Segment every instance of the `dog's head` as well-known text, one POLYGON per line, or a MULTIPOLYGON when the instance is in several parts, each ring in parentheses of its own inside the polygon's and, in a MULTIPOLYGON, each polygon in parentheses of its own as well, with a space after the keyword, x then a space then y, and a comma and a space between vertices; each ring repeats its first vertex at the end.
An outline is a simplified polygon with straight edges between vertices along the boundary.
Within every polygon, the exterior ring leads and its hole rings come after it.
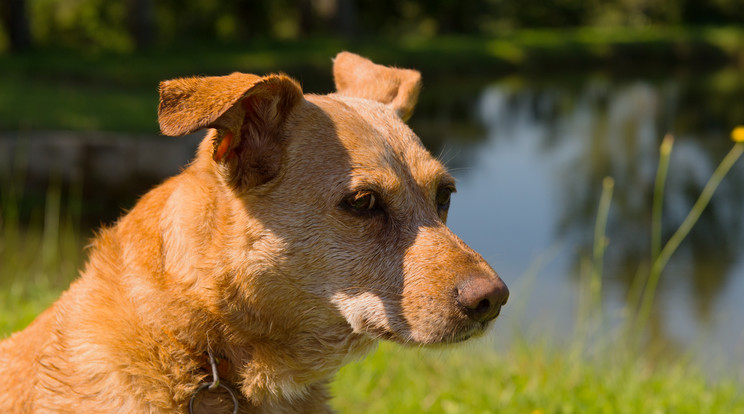
POLYGON ((348 324, 354 332, 404 343, 456 342, 482 332, 508 298, 508 289, 488 264, 445 226, 454 180, 444 167, 426 151, 417 137, 404 122, 412 113, 420 87, 419 72, 386 67, 349 53, 340 53, 333 62, 337 94, 304 96, 298 83, 283 75, 256 76, 237 73, 228 76, 172 80, 161 83, 160 126, 165 135, 182 135, 204 127, 213 128, 200 147, 197 162, 237 201, 230 223, 242 232, 226 251, 220 268, 244 298, 246 309, 257 302, 290 320, 348 324))

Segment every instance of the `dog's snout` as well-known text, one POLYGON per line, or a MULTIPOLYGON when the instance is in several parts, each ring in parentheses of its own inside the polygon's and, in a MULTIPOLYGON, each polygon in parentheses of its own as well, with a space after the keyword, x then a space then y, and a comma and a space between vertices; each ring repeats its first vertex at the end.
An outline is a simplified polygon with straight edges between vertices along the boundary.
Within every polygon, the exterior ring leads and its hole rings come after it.
POLYGON ((507 287, 498 277, 475 276, 467 279, 460 283, 456 289, 456 300, 459 305, 462 306, 470 318, 479 322, 485 322, 495 318, 499 313, 502 306, 507 302, 509 295, 509 291, 507 287))

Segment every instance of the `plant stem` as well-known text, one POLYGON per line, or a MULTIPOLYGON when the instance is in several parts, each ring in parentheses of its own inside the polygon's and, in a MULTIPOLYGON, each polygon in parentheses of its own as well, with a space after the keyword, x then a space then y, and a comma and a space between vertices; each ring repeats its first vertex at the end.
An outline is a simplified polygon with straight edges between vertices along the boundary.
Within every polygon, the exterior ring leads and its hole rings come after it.
POLYGON ((661 248, 662 226, 663 196, 670 157, 674 141, 674 137, 668 133, 664 138, 660 147, 659 164, 654 189, 652 213, 651 249, 651 257, 653 261, 659 256, 661 248))
POLYGON ((600 199, 595 226, 594 242, 593 247, 593 261, 592 278, 590 284, 590 289, 591 301, 595 304, 600 300, 601 291, 603 268, 605 250, 608 244, 608 240, 606 236, 606 229, 611 202, 613 194, 614 184, 614 180, 610 177, 605 177, 603 181, 603 188, 600 199))
POLYGON ((744 151, 744 143, 736 143, 716 169, 704 188, 691 210, 680 226, 665 245, 657 257, 652 258, 653 262, 650 272, 647 285, 644 292, 638 316, 638 330, 642 330, 648 318, 660 277, 670 258, 691 230, 708 204, 720 183, 744 151))

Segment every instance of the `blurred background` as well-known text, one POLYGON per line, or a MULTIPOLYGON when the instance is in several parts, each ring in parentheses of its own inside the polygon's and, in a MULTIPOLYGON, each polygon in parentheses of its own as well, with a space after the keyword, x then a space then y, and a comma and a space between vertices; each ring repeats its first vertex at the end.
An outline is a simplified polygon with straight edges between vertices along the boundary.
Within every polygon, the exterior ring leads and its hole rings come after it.
MULTIPOLYGON (((2 202, 0 238, 0 334, 23 327, 67 285, 86 256, 81 248, 97 226, 110 224, 154 184, 175 173, 190 159, 202 134, 177 139, 160 136, 156 118, 158 81, 180 76, 283 71, 300 80, 306 92, 332 92, 331 59, 340 50, 351 50, 384 64, 415 68, 423 73, 424 87, 411 126, 431 151, 447 162, 459 181, 449 220, 450 227, 488 260, 512 289, 510 303, 494 331, 497 343, 507 343, 514 335, 564 341, 574 332, 587 259, 591 259, 596 216, 604 177, 614 177, 615 187, 607 225, 607 244, 600 304, 608 326, 620 324, 635 307, 633 293, 650 264, 651 206, 661 140, 666 133, 676 136, 665 196, 663 235, 665 241, 683 221, 712 172, 732 145, 728 136, 733 127, 744 123, 744 8, 740 0, 475 0, 471 1, 355 0, 228 0, 4 0, 0 5, 0 179, 2 202)), ((665 270, 644 337, 661 353, 687 355, 711 369, 744 372, 744 164, 739 162, 725 179, 698 223, 665 270)))
POLYGON ((3 39, 1 44, 5 49, 23 50, 39 47, 62 47, 80 50, 104 50, 127 52, 155 47, 223 42, 241 42, 267 38, 295 40, 308 36, 337 36, 348 38, 367 36, 417 36, 430 37, 455 34, 459 35, 498 36, 510 31, 529 28, 621 27, 636 28, 659 27, 685 27, 689 25, 737 25, 744 21, 744 10, 738 0, 693 1, 689 0, 555 0, 549 1, 527 0, 476 0, 465 2, 446 0, 421 1, 409 0, 284 0, 266 1, 232 0, 213 2, 205 0, 121 0, 115 1, 93 0, 6 0, 2 6, 3 39))

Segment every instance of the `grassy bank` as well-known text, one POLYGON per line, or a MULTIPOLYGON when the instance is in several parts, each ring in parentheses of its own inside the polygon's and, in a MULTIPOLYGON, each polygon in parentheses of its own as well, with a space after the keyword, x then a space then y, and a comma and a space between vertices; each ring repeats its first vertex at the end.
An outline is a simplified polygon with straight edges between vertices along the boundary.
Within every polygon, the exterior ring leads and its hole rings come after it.
MULTIPOLYGON (((712 383, 692 365, 679 362, 659 365, 638 355, 624 353, 619 345, 590 356, 575 346, 560 347, 542 344, 518 342, 501 352, 496 351, 488 341, 463 345, 454 350, 425 350, 407 349, 384 343, 377 352, 363 361, 343 368, 333 387, 335 397, 334 406, 342 413, 533 413, 744 413, 744 396, 741 383, 731 380, 722 380, 712 383)), ((504 328, 497 323, 496 332, 504 328)))
POLYGON ((156 50, 123 55, 111 54, 82 54, 78 52, 41 50, 19 55, 0 54, 0 130, 47 129, 102 130, 133 132, 156 132, 157 83, 164 79, 199 74, 224 74, 236 71, 259 73, 283 71, 299 79, 308 91, 323 92, 331 90, 330 58, 341 50, 349 50, 369 56, 379 62, 417 68, 422 72, 429 86, 439 79, 479 75, 492 77, 514 72, 541 77, 591 70, 630 72, 644 70, 668 73, 679 68, 741 63, 744 55, 744 29, 739 27, 716 28, 671 28, 621 29, 586 28, 566 30, 529 30, 509 32, 498 38, 460 37, 386 39, 375 38, 346 41, 330 38, 317 38, 291 42, 257 41, 239 45, 190 45, 188 49, 156 50))
POLYGON ((30 218, 25 222, 19 219, 23 191, 14 184, 20 177, 15 176, 15 180, 1 182, 0 197, 0 338, 14 331, 24 328, 40 313, 51 304, 76 276, 83 260, 83 239, 78 224, 79 206, 74 202, 68 203, 63 202, 59 186, 52 186, 48 189, 45 200, 39 202, 29 214, 30 218))

